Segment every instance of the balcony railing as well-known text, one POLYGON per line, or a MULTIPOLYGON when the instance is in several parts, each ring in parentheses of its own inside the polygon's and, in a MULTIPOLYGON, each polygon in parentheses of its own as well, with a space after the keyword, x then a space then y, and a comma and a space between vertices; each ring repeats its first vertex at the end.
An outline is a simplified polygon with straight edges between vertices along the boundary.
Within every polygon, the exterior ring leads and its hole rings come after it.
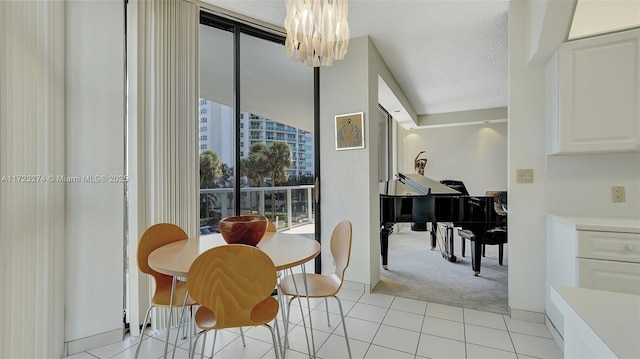
MULTIPOLYGON (((314 185, 300 185, 296 186, 256 187, 240 188, 241 200, 241 214, 261 214, 272 220, 276 225, 278 230, 289 229, 302 225, 314 223, 313 203, 314 185)), ((220 219, 235 214, 234 204, 235 205, 233 188, 200 189, 200 216, 201 228, 206 228, 214 232, 218 231, 218 224, 220 219)))

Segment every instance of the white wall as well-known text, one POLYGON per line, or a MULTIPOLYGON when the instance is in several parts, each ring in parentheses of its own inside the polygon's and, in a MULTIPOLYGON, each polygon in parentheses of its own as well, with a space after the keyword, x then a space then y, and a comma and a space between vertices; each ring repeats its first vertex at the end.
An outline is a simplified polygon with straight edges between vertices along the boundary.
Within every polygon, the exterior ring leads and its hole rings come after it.
MULTIPOLYGON (((350 41, 348 52, 344 59, 336 62, 330 68, 320 68, 320 136, 321 180, 320 201, 322 208, 322 255, 323 273, 333 272, 333 264, 329 248, 330 234, 336 224, 342 220, 351 220, 353 227, 353 238, 350 264, 346 274, 346 279, 371 285, 370 270, 370 238, 372 234, 370 228, 370 212, 375 203, 371 203, 370 196, 371 189, 369 184, 371 176, 370 157, 377 157, 377 146, 371 141, 377 141, 377 135, 373 134, 370 124, 378 122, 370 118, 378 113, 369 110, 369 94, 367 57, 368 53, 368 37, 360 37, 350 41), (364 111, 365 148, 361 149, 336 151, 335 143, 335 115, 351 113, 364 111)), ((377 168, 373 178, 377 180, 377 168)))
MULTIPOLYGON (((66 151, 66 176, 99 175, 122 175, 124 168, 124 112, 123 4, 117 1, 69 1, 66 5, 66 151)), ((67 231, 66 252, 65 323, 65 338, 69 354, 122 339, 123 283, 124 183, 120 183, 67 183, 66 188, 66 227, 67 231), (102 336, 87 339, 98 334, 102 336)))
POLYGON ((437 128, 428 128, 404 131, 400 142, 403 146, 403 155, 400 166, 405 173, 415 173, 414 164, 415 156, 421 151, 427 151, 423 156, 428 159, 424 175, 435 180, 451 179, 456 180, 462 180, 471 195, 484 195, 486 190, 507 190, 507 123, 494 123, 492 124, 456 126, 437 128))
POLYGON ((640 218, 640 153, 618 153, 616 154, 600 154, 549 156, 547 160, 547 211, 551 213, 575 216, 592 216, 609 217, 640 218), (626 202, 622 203, 612 203, 611 198, 611 186, 625 186, 626 202))
POLYGON ((369 37, 351 39, 347 56, 342 60, 334 62, 334 66, 320 70, 321 164, 321 190, 323 255, 322 260, 324 273, 333 271, 333 262, 330 256, 328 239, 333 228, 340 220, 347 219, 353 223, 353 238, 351 260, 346 279, 374 286, 380 279, 379 206, 378 167, 378 130, 376 117, 378 113, 378 77, 380 76, 402 102, 405 97, 369 37), (335 151, 335 115, 364 111, 365 149, 335 151))

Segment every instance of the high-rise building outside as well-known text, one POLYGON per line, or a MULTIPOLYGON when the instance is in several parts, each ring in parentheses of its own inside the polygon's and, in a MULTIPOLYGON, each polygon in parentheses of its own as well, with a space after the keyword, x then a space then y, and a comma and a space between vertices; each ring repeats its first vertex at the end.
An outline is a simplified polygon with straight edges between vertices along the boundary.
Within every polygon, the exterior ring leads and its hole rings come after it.
MULTIPOLYGON (((246 158, 249 153, 250 146, 257 142, 265 143, 269 148, 274 142, 285 142, 291 150, 291 166, 286 169, 290 176, 314 175, 313 147, 313 133, 283 124, 267 118, 246 112, 242 112, 240 127, 240 158, 246 158)), ((199 144, 200 152, 210 150, 218 155, 223 163, 231 165, 233 161, 234 152, 234 118, 232 108, 228 106, 204 99, 200 99, 199 136, 199 144)))

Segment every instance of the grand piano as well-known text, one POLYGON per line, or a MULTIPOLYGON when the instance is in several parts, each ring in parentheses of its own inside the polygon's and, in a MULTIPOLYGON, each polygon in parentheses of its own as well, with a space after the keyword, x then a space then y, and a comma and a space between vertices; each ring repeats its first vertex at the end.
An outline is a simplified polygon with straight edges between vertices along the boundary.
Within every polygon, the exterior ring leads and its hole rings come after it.
MULTIPOLYGON (((495 226, 502 221, 494 210, 494 196, 472 196, 464 195, 460 192, 419 174, 406 174, 398 173, 396 179, 380 183, 380 238, 382 262, 384 270, 388 269, 388 248, 389 236, 395 223, 407 222, 418 223, 431 223, 431 231, 426 233, 431 242, 431 250, 435 249, 437 242, 437 222, 450 223, 446 227, 441 250, 443 257, 452 262, 458 261, 454 253, 453 235, 454 227, 471 228, 475 231, 495 226)), ((472 268, 477 276, 480 271, 480 258, 472 262, 472 268)), ((476 240, 473 246, 480 247, 482 243, 476 240)), ((471 253, 479 253, 477 248, 473 248, 471 253)))

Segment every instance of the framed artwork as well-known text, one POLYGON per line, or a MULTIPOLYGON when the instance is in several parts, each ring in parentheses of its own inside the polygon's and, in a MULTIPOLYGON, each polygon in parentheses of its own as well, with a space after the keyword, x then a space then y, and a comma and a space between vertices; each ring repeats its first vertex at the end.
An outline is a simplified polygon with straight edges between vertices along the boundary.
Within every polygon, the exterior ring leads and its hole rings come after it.
POLYGON ((344 114, 335 116, 336 147, 336 150, 342 150, 364 148, 364 131, 363 112, 357 112, 359 113, 344 114))

